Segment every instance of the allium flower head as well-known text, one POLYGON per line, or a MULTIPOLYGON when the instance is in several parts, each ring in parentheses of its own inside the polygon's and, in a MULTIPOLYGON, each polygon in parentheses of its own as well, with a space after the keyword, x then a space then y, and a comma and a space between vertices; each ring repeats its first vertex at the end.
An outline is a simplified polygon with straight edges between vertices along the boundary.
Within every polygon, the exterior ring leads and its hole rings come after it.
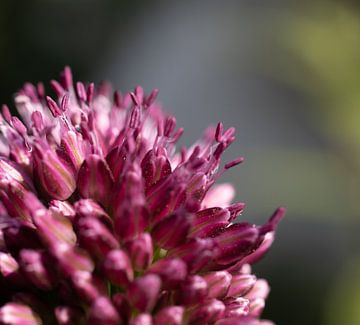
POLYGON ((104 83, 97 87, 93 84, 73 83, 70 69, 66 67, 59 81, 50 81, 56 97, 46 97, 43 85, 26 84, 15 96, 15 103, 21 119, 11 114, 7 106, 3 105, 0 124, 0 323, 15 325, 54 324, 104 324, 169 325, 192 324, 247 325, 271 324, 259 320, 269 289, 267 282, 252 275, 250 265, 258 260, 268 249, 273 241, 275 228, 285 211, 280 207, 264 226, 234 222, 244 209, 244 203, 231 203, 234 191, 230 184, 214 185, 224 171, 242 162, 241 157, 220 167, 222 154, 234 140, 234 128, 224 130, 223 125, 207 129, 202 139, 189 148, 175 149, 182 132, 173 116, 165 115, 156 101, 157 89, 146 95, 141 87, 124 95, 119 92, 112 94, 110 85, 104 83))

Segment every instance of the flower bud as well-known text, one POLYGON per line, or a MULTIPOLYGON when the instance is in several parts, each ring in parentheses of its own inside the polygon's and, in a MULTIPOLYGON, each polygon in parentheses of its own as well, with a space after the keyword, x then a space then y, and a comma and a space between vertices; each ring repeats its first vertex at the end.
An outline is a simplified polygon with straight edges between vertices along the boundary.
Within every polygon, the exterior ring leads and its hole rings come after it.
POLYGON ((245 223, 240 223, 238 224, 234 224, 225 229, 222 233, 215 237, 215 241, 218 245, 220 250, 219 255, 216 259, 216 262, 221 265, 225 265, 233 263, 239 260, 250 253, 254 246, 258 238, 259 230, 255 227, 245 223))
POLYGON ((77 220, 76 229, 78 239, 80 246, 84 248, 94 256, 99 259, 104 258, 107 253, 111 250, 118 248, 119 246, 118 242, 113 235, 103 223, 97 219, 86 217, 77 220))
POLYGON ((152 186, 166 177, 171 173, 171 166, 169 161, 167 158, 167 154, 165 149, 161 148, 157 150, 151 150, 146 154, 141 163, 142 173, 145 183, 146 190, 152 186))
POLYGON ((98 204, 94 201, 90 199, 81 199, 74 204, 74 206, 76 214, 75 219, 75 224, 79 218, 87 217, 100 220, 102 223, 106 225, 110 231, 113 227, 113 221, 100 205, 98 204))
POLYGON ((207 237, 211 237, 229 224, 230 214, 228 210, 220 208, 214 207, 216 208, 210 208, 197 212, 195 216, 192 229, 190 235, 193 237, 197 237, 202 238, 207 237))
POLYGON ((66 201, 54 200, 52 200, 49 205, 49 209, 52 213, 59 214, 67 218, 72 221, 74 220, 75 215, 75 211, 72 205, 66 201))
POLYGON ((242 296, 248 292, 253 287, 256 282, 256 278, 254 275, 248 274, 240 274, 238 275, 233 275, 232 278, 231 283, 227 296, 232 297, 242 296))
POLYGON ((187 264, 189 273, 194 273, 204 268, 204 266, 208 266, 209 262, 217 255, 217 247, 213 239, 208 238, 206 239, 196 239, 191 240, 186 243, 175 248, 169 251, 168 256, 173 257, 180 257, 187 264))
POLYGON ((121 249, 117 249, 111 251, 106 255, 103 268, 106 275, 111 282, 118 286, 126 286, 129 282, 133 280, 133 272, 129 258, 125 252, 121 249))
POLYGON ((59 264, 59 266, 62 270, 67 276, 73 276, 77 272, 92 272, 94 269, 94 263, 90 257, 87 252, 77 247, 71 247, 64 245, 57 245, 52 249, 52 253, 57 260, 59 264))
POLYGON ((113 182, 113 177, 109 168, 105 160, 103 160, 100 156, 96 155, 91 155, 86 158, 81 167, 78 174, 78 179, 77 184, 80 194, 85 198, 91 198, 105 205, 106 206, 109 202, 109 198, 112 192, 113 182))
POLYGON ((2 252, 0 252, 0 274, 5 278, 14 273, 18 271, 19 267, 19 266, 16 260, 10 254, 2 252))
POLYGON ((178 258, 163 258, 165 259, 160 259, 152 265, 150 267, 146 273, 153 273, 159 275, 161 278, 164 289, 173 289, 181 282, 186 278, 187 272, 187 267, 185 262, 178 258))
POLYGON ((251 301, 250 300, 249 311, 249 315, 256 317, 259 317, 263 311, 263 310, 265 306, 265 300, 261 298, 257 298, 251 301))
POLYGON ((44 209, 39 209, 33 217, 36 226, 40 237, 43 242, 48 245, 53 249, 58 246, 63 245, 71 247, 74 247, 77 239, 72 227, 70 220, 63 216, 59 215, 53 214, 44 209))
POLYGON ((64 154, 71 163, 71 164, 76 171, 78 171, 84 160, 84 150, 82 147, 82 141, 81 136, 73 131, 66 131, 68 132, 63 132, 61 142, 61 147, 64 154))
POLYGON ((111 302, 107 297, 100 297, 95 300, 90 309, 88 324, 91 325, 120 325, 120 318, 115 308, 111 302))
POLYGON ((106 295, 107 291, 107 288, 103 280, 97 277, 92 273, 88 271, 74 271, 70 276, 72 286, 73 286, 80 298, 84 299, 86 303, 90 303, 97 299, 97 298, 101 296, 106 295))
POLYGON ((154 325, 179 325, 183 324, 183 322, 184 308, 180 306, 170 306, 160 310, 154 317, 154 325))
POLYGON ((131 308, 128 301, 127 300, 126 294, 122 293, 115 293, 111 298, 114 306, 118 312, 123 322, 123 323, 128 324, 128 321, 131 315, 131 308))
POLYGON ((72 194, 76 187, 76 181, 75 176, 69 165, 59 158, 58 155, 49 148, 36 144, 33 149, 34 151, 34 169, 35 179, 37 179, 41 188, 47 196, 53 199, 64 200, 68 199, 72 194))
POLYGON ((35 229, 32 227, 16 224, 12 224, 2 230, 5 244, 8 250, 12 253, 16 254, 24 247, 34 249, 40 248, 43 246, 39 239, 35 229))
POLYGON ((224 300, 226 308, 224 317, 237 317, 246 316, 249 312, 249 300, 241 297, 229 297, 231 298, 227 298, 224 300))
POLYGON ((196 275, 192 276, 189 276, 181 285, 177 295, 176 300, 179 304, 187 306, 200 303, 204 300, 208 293, 208 286, 206 282, 203 277, 196 275))
POLYGON ((224 303, 216 299, 211 299, 196 307, 190 315, 189 320, 189 324, 195 325, 198 324, 204 324, 213 323, 217 320, 223 317, 223 316, 225 312, 225 307, 224 303))
POLYGON ((160 277, 154 274, 147 274, 142 277, 138 278, 130 284, 128 291, 128 297, 131 304, 141 312, 150 311, 152 310, 157 300, 160 291, 161 285, 161 281, 160 277))
POLYGON ((117 210, 114 214, 115 232, 121 239, 126 240, 130 240, 134 238, 139 234, 144 232, 145 229, 148 224, 149 214, 145 206, 141 205, 131 205, 131 202, 124 202, 121 208, 117 210))
POLYGON ((54 274, 51 274, 51 270, 49 256, 46 256, 45 254, 35 250, 24 249, 20 251, 19 259, 22 271, 23 271, 28 279, 37 287, 43 290, 48 290, 52 289, 55 281, 55 277, 54 274))
POLYGON ((161 248, 168 249, 174 248, 180 245, 185 242, 191 226, 190 219, 188 215, 182 214, 173 214, 159 222, 153 227, 152 235, 154 239, 161 248))
POLYGON ((226 271, 215 271, 217 272, 212 272, 205 275, 204 278, 207 283, 209 289, 209 293, 208 296, 212 298, 221 298, 225 297, 228 292, 231 282, 232 277, 231 274, 226 271))
POLYGON ((262 279, 258 279, 251 289, 245 296, 247 299, 252 300, 258 298, 266 299, 270 291, 270 288, 266 280, 262 279))
POLYGON ((23 304, 19 303, 8 303, 0 308, 0 324, 22 325, 26 324, 27 325, 41 325, 42 323, 41 319, 27 306, 23 304), (26 323, 23 321, 26 320, 26 323))
POLYGON ((34 226, 33 221, 31 217, 31 211, 25 202, 24 198, 28 192, 20 183, 15 182, 0 186, 4 188, 4 190, 0 190, 0 200, 10 216, 21 222, 21 224, 28 226, 33 228, 34 226))
POLYGON ((147 233, 143 233, 134 239, 124 244, 127 250, 133 266, 136 271, 145 270, 150 264, 153 258, 153 247, 151 235, 147 233))

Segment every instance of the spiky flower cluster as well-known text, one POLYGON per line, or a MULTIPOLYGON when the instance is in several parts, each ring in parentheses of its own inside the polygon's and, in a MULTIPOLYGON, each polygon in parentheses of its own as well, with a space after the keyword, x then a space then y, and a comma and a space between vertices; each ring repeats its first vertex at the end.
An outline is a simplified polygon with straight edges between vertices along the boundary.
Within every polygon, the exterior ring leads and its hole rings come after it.
POLYGON ((27 84, 15 97, 15 103, 22 120, 10 114, 8 107, 3 105, 0 124, 0 323, 15 325, 56 324, 94 324, 172 325, 185 324, 255 325, 271 323, 258 320, 269 290, 267 283, 251 274, 250 265, 261 257, 271 245, 276 225, 285 212, 279 208, 264 226, 233 222, 245 206, 241 203, 230 204, 234 189, 228 184, 212 186, 223 172, 241 162, 242 158, 236 159, 219 169, 220 159, 224 151, 234 140, 234 128, 224 130, 221 123, 207 130, 203 138, 190 148, 175 152, 175 146, 183 130, 177 129, 174 117, 164 115, 156 101, 157 89, 145 96, 141 86, 125 95, 115 91, 112 100, 110 86, 105 83, 96 88, 92 82, 86 86, 78 81, 74 87, 70 69, 66 67, 59 82, 51 80, 51 85, 57 96, 56 100, 44 95, 44 86, 27 84))

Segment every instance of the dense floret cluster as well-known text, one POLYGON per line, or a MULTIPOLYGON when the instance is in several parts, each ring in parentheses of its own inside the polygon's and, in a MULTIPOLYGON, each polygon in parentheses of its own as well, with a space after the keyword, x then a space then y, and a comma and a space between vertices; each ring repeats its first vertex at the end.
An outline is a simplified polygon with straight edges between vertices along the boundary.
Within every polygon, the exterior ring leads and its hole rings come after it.
POLYGON ((259 226, 235 220, 245 207, 243 203, 231 203, 235 191, 230 184, 213 185, 224 171, 242 162, 241 157, 220 167, 222 153, 234 140, 234 128, 224 129, 221 123, 205 132, 205 136, 191 147, 176 151, 176 144, 184 129, 176 127, 175 117, 164 114, 156 101, 157 89, 146 96, 140 86, 130 93, 112 92, 109 84, 73 84, 71 70, 66 66, 59 81, 50 81, 57 98, 46 97, 43 84, 27 84, 15 95, 15 104, 21 119, 11 114, 7 106, 3 105, 0 123, 0 324, 22 325, 55 324, 65 325, 76 324, 110 325, 114 324, 155 325, 205 324, 228 325, 263 325, 272 323, 259 320, 269 289, 266 281, 252 276, 250 265, 263 256, 273 242, 276 225, 285 212, 280 207, 266 224, 259 226))

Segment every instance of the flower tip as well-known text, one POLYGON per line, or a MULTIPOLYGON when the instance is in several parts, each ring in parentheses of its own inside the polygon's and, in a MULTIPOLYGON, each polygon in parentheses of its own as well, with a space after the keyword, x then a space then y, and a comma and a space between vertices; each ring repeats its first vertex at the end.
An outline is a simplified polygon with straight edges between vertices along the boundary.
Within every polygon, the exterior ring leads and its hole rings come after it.
POLYGON ((220 121, 217 125, 215 133, 215 140, 220 143, 221 141, 222 136, 223 132, 223 125, 220 121))
POLYGON ((46 95, 46 99, 47 105, 53 116, 56 117, 60 115, 61 115, 61 111, 57 104, 51 97, 47 96, 46 95))
POLYGON ((65 66, 65 67, 62 74, 63 80, 64 85, 67 90, 70 90, 72 88, 73 84, 73 78, 71 68, 69 66, 65 66))
POLYGON ((270 218, 270 222, 273 226, 277 226, 277 225, 282 219, 285 216, 286 212, 286 208, 284 207, 279 207, 273 214, 270 218))
POLYGON ((134 105, 136 106, 140 106, 141 103, 140 102, 137 96, 134 92, 130 92, 130 96, 134 105))
POLYGON ((227 169, 229 169, 235 166, 240 164, 244 161, 244 157, 239 157, 235 159, 234 160, 229 162, 230 163, 225 164, 224 168, 227 169))

